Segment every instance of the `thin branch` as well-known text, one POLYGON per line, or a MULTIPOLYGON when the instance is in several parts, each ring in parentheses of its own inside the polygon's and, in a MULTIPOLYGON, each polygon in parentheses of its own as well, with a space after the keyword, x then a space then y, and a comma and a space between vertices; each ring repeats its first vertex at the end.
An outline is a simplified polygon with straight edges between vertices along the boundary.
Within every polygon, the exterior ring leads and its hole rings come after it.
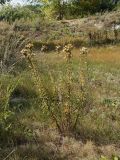
POLYGON ((8 159, 16 150, 17 149, 13 149, 6 157, 7 158, 2 159, 4 160, 8 159))

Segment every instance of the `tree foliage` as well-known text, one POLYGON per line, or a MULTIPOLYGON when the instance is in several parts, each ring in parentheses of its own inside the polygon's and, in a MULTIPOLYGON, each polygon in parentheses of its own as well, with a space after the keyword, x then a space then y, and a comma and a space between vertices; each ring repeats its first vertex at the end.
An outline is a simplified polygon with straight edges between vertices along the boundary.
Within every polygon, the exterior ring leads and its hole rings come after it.
POLYGON ((40 2, 43 6, 43 11, 47 12, 47 14, 51 15, 51 16, 59 18, 57 19, 62 19, 63 17, 70 16, 81 16, 89 14, 93 14, 97 12, 103 12, 107 10, 108 11, 113 10, 119 1, 120 3, 120 0, 34 0, 32 1, 40 2))
POLYGON ((4 3, 11 1, 9 0, 0 0, 0 4, 6 4, 4 3))
POLYGON ((15 22, 13 21, 18 20, 22 18, 27 19, 28 18, 32 18, 34 14, 34 12, 28 8, 27 7, 23 7, 19 6, 14 7, 10 5, 6 5, 8 6, 3 6, 1 10, 0 11, 0 20, 4 20, 10 22, 15 22))
MULTIPOLYGON (((47 17, 56 19, 61 20, 64 18, 73 18, 82 17, 85 15, 94 14, 98 12, 102 12, 101 13, 107 10, 108 11, 110 11, 114 9, 117 5, 120 0, 28 0, 34 4, 32 5, 27 6, 28 11, 24 7, 18 8, 20 9, 11 8, 7 8, 7 10, 2 10, 1 12, 5 13, 4 16, 0 12, 0 16, 4 17, 2 18, 12 16, 12 21, 18 17, 19 20, 23 15, 23 13, 25 17, 29 15, 29 11, 31 11, 38 15, 41 14, 47 17), (25 11, 23 10, 25 9, 25 11)), ((11 0, 0 0, 0 4, 4 4, 6 2, 11 0)))
POLYGON ((93 14, 97 12, 103 12, 107 10, 108 10, 108 11, 113 9, 115 6, 115 4, 110 0, 72 0, 71 5, 71 10, 72 12, 70 13, 77 15, 93 14))

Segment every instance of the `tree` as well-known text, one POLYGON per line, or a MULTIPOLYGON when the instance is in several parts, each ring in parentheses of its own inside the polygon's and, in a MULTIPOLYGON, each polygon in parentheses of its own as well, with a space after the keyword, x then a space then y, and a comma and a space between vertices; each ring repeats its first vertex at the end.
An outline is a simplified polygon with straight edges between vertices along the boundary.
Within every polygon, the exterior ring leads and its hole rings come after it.
POLYGON ((28 8, 26 7, 28 6, 17 6, 15 7, 11 5, 5 5, 1 8, 0 13, 0 20, 4 20, 9 22, 10 23, 11 23, 17 20, 24 19, 28 19, 28 18, 32 19, 35 15, 34 11, 33 11, 28 8))
MULTIPOLYGON (((36 2, 40 4, 42 7, 41 7, 44 14, 48 16, 49 17, 57 18, 58 20, 62 20, 64 16, 65 12, 65 8, 67 3, 65 0, 32 0, 33 1, 31 2, 36 2)), ((28 0, 30 1, 32 1, 30 0, 28 0)))
MULTIPOLYGON (((70 0, 72 1, 73 9, 74 7, 73 13, 77 14, 78 15, 93 14, 97 12, 104 12, 106 10, 112 10, 115 6, 115 2, 114 4, 112 0, 70 0)), ((118 1, 120 0, 115 0, 118 1)))
POLYGON ((4 3, 11 1, 9 0, 0 0, 0 4, 3 4, 1 5, 6 4, 4 3))
POLYGON ((101 12, 108 10, 108 11, 112 10, 115 6, 115 4, 110 0, 104 0, 106 1, 102 0, 100 2, 100 11, 103 11, 101 12))
POLYGON ((119 1, 120 3, 120 0, 112 0, 112 4, 113 2, 116 6, 118 3, 119 1))
POLYGON ((43 15, 47 15, 47 17, 57 18, 58 20, 62 20, 64 16, 65 17, 75 17, 75 18, 79 16, 89 15, 90 14, 94 14, 98 12, 103 12, 107 10, 108 11, 112 10, 117 5, 120 0, 31 0, 34 2, 40 2, 41 6, 42 4, 43 10, 42 10, 45 14, 43 15))
POLYGON ((54 17, 58 19, 58 20, 62 20, 64 16, 65 11, 64 13, 65 9, 64 11, 65 3, 63 0, 53 0, 51 3, 52 10, 53 16, 54 17))

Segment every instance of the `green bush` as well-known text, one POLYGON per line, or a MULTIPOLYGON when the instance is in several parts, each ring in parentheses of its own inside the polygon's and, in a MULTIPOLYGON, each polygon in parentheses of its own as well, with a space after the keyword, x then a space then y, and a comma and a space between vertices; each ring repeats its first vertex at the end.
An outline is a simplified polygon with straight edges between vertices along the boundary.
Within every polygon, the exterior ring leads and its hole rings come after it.
POLYGON ((3 6, 1 10, 0 11, 0 20, 4 20, 9 22, 10 23, 16 21, 14 20, 18 20, 22 18, 26 19, 29 18, 31 19, 33 17, 34 13, 34 12, 30 10, 26 7, 27 8, 19 6, 14 7, 10 5, 6 5, 8 6, 3 6))

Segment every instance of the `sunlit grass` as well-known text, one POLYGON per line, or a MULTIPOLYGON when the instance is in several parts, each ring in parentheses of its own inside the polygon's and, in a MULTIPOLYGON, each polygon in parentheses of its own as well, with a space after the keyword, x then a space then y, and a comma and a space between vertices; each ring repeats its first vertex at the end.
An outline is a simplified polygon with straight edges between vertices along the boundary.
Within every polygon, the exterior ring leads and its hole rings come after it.
MULTIPOLYGON (((120 65, 120 46, 110 46, 106 47, 98 47, 90 48, 89 51, 88 59, 93 62, 106 63, 114 63, 114 65, 116 64, 120 65)), ((57 64, 61 63, 65 61, 64 58, 64 54, 61 50, 60 54, 58 54, 53 52, 47 53, 41 56, 38 53, 38 57, 40 57, 40 59, 46 61, 48 63, 57 64)), ((79 49, 75 49, 73 50, 73 54, 75 58, 76 61, 79 57, 80 55, 80 51, 79 49)))

